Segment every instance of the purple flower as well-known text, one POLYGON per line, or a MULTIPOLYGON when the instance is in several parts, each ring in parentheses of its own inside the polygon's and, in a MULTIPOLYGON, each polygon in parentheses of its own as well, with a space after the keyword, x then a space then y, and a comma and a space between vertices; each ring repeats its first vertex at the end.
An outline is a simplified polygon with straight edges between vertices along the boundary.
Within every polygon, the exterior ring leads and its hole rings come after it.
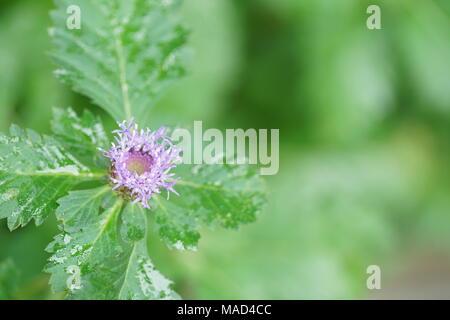
POLYGON ((102 150, 105 156, 111 159, 110 180, 113 185, 113 190, 132 200, 132 203, 140 202, 144 208, 149 208, 148 202, 155 193, 160 194, 162 188, 166 189, 168 199, 170 191, 178 195, 178 194, 173 188, 179 179, 174 179, 174 173, 170 173, 171 168, 176 167, 176 163, 181 160, 179 156, 180 150, 174 147, 169 137, 165 135, 166 127, 161 127, 154 132, 149 129, 143 130, 138 130, 137 124, 133 124, 133 119, 129 121, 118 122, 120 129, 112 132, 118 135, 115 138, 117 143, 112 143, 112 148, 108 151, 102 150))

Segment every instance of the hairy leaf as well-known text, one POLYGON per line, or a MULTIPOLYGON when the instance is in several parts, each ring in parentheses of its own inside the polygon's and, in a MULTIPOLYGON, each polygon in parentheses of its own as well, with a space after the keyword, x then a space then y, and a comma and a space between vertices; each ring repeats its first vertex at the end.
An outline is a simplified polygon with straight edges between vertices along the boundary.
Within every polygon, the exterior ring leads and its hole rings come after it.
POLYGON ((0 134, 0 218, 7 218, 8 227, 12 230, 25 225, 34 219, 37 225, 41 224, 47 216, 57 208, 56 200, 67 193, 72 187, 81 182, 99 178, 102 174, 90 170, 76 159, 71 153, 66 150, 52 137, 42 136, 31 130, 23 130, 13 124, 10 131, 11 137, 0 134))
POLYGON ((179 1, 145 0, 55 0, 57 8, 52 14, 54 25, 52 32, 55 48, 51 56, 60 67, 55 74, 75 90, 92 98, 94 102, 111 114, 116 119, 120 120, 134 117, 139 121, 145 118, 149 109, 170 84, 184 73, 184 47, 186 32, 176 21, 173 11, 179 1), (80 10, 81 29, 71 29, 67 27, 67 20, 73 18, 66 12, 70 6, 78 6, 80 10))
POLYGON ((194 166, 180 165, 177 173, 182 179, 175 187, 180 196, 171 196, 169 201, 160 196, 156 197, 154 202, 156 219, 160 236, 169 246, 182 250, 195 248, 200 237, 199 230, 200 224, 203 223, 211 227, 219 226, 227 228, 236 228, 241 224, 253 222, 261 211, 265 201, 265 187, 256 169, 250 166, 240 165, 218 164, 214 165, 198 165, 194 166))
POLYGON ((168 299, 178 297, 170 288, 171 282, 162 276, 154 267, 147 253, 146 238, 146 217, 140 206, 124 205, 123 200, 114 196, 108 186, 96 189, 71 192, 59 201, 60 206, 57 211, 57 216, 62 222, 63 232, 48 246, 47 250, 53 253, 46 271, 51 273, 51 283, 55 291, 67 291, 69 299, 168 299))
POLYGON ((55 138, 63 145, 65 149, 69 151, 79 159, 84 164, 91 168, 99 165, 104 158, 97 148, 107 149, 109 142, 101 121, 98 116, 94 116, 90 111, 86 110, 80 118, 71 108, 66 110, 60 109, 54 109, 54 117, 52 123, 52 130, 55 134, 55 138))

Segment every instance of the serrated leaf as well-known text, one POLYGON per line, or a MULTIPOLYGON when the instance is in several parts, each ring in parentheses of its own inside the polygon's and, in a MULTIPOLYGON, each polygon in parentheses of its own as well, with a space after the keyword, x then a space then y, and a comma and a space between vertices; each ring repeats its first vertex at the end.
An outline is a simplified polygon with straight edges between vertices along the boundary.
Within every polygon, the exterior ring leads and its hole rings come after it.
POLYGON ((10 299, 14 298, 12 294, 16 288, 19 281, 19 273, 17 270, 15 265, 11 259, 8 259, 0 263, 0 300, 10 299))
POLYGON ((60 206, 57 211, 57 216, 62 222, 63 232, 48 246, 47 250, 53 253, 46 270, 52 274, 50 282, 55 291, 67 291, 69 299, 168 299, 178 297, 170 288, 171 282, 162 276, 154 267, 147 253, 146 240, 146 217, 142 209, 138 206, 129 204, 124 206, 123 200, 114 196, 109 187, 104 187, 95 189, 71 192, 59 201, 60 206), (75 278, 74 270, 79 272, 79 281, 75 278))
POLYGON ((109 142, 101 121, 98 116, 93 115, 90 111, 86 110, 80 118, 71 108, 66 109, 54 109, 54 115, 51 126, 56 138, 61 145, 75 156, 84 164, 91 168, 98 166, 104 158, 97 148, 107 149, 109 142))
POLYGON ((54 25, 52 32, 55 49, 52 53, 52 57, 61 68, 55 74, 75 90, 92 98, 94 102, 111 114, 116 120, 128 119, 133 116, 139 121, 145 118, 149 109, 172 82, 184 73, 184 47, 186 32, 177 22, 173 11, 179 1, 143 0, 55 0, 57 8, 52 14, 54 25), (67 20, 70 15, 66 13, 68 6, 79 6, 81 14, 81 29, 67 29, 67 20))
POLYGON ((265 187, 255 167, 243 165, 215 164, 217 165, 198 165, 194 166, 180 165, 177 175, 183 178, 178 182, 175 188, 180 196, 171 196, 169 201, 160 196, 155 197, 154 203, 157 227, 161 238, 170 246, 181 250, 190 249, 195 249, 200 237, 199 230, 201 223, 211 227, 219 226, 227 228, 236 228, 241 224, 253 222, 261 211, 265 203, 265 187))
POLYGON ((52 137, 42 136, 31 130, 23 130, 13 124, 10 131, 11 137, 0 134, 0 218, 7 218, 8 227, 12 230, 25 225, 34 219, 37 225, 41 224, 48 215, 56 209, 56 200, 77 184, 84 181, 97 179, 104 174, 92 171, 77 160, 71 153, 66 150, 52 137))

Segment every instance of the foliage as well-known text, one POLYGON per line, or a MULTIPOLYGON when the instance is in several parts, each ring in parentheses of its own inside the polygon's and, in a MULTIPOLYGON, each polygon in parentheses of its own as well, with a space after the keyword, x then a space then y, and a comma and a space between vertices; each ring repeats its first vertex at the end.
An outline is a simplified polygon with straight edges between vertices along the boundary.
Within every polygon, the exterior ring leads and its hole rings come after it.
POLYGON ((112 1, 104 0, 91 1, 85 0, 56 0, 57 9, 52 14, 54 25, 52 33, 55 50, 50 54, 61 68, 55 71, 57 76, 77 91, 89 97, 97 104, 108 112, 116 119, 129 119, 133 116, 137 119, 145 119, 150 108, 170 84, 184 74, 184 64, 186 31, 174 18, 173 11, 179 1, 140 0, 122 1, 116 0, 112 1), (74 5, 78 6, 82 15, 82 26, 78 31, 66 28, 67 8, 74 5))
MULTIPOLYGON (((157 202, 153 203, 155 210, 147 214, 149 224, 147 245, 153 262, 163 274, 174 281, 174 288, 185 299, 334 299, 373 298, 366 287, 366 266, 376 263, 382 267, 383 294, 400 278, 410 294, 415 283, 425 298, 449 298, 441 285, 432 287, 426 274, 439 274, 439 278, 447 278, 446 260, 436 260, 435 251, 448 259, 449 239, 450 177, 448 167, 450 156, 449 105, 450 2, 446 0, 348 1, 318 0, 314 1, 288 0, 282 1, 196 0, 186 1, 179 11, 190 30, 189 46, 195 54, 190 58, 189 71, 181 81, 173 81, 170 91, 149 109, 150 117, 138 120, 149 125, 188 123, 200 119, 211 128, 280 128, 281 165, 279 174, 266 180, 271 192, 268 212, 239 232, 200 228, 201 238, 197 252, 168 250, 164 242, 158 241, 157 202), (367 30, 365 23, 368 4, 378 4, 382 11, 382 30, 367 30), (439 270, 413 270, 416 266, 423 267, 437 265, 439 270), (427 252, 426 260, 416 256, 427 252)), ((0 3, 0 130, 6 132, 11 122, 54 137, 49 124, 53 106, 72 106, 81 119, 86 108, 100 116, 108 133, 114 125, 104 111, 66 85, 60 84, 51 72, 54 68, 46 55, 48 51, 58 51, 51 44, 46 30, 52 23, 47 11, 54 9, 53 0, 5 0, 0 3)), ((39 228, 29 225, 10 234, 6 219, 0 220, 0 262, 11 256, 20 272, 19 286, 8 296, 44 299, 62 297, 50 293, 47 275, 41 272, 49 255, 43 250, 58 231, 51 213, 39 228)), ((78 159, 87 167, 105 168, 100 153, 95 153, 97 159, 78 159)), ((172 196, 170 203, 175 205, 180 199, 172 196)))
MULTIPOLYGON (((107 149, 109 142, 101 120, 87 110, 80 116, 70 108, 65 110, 55 109, 52 124, 53 136, 41 135, 31 130, 23 130, 13 124, 9 136, 0 135, 0 218, 7 218, 9 230, 27 225, 33 218, 38 226, 55 210, 61 231, 46 248, 52 255, 45 270, 51 274, 50 283, 56 292, 65 291, 68 299, 171 299, 180 297, 171 289, 171 282, 156 270, 147 252, 147 215, 154 214, 161 238, 171 247, 194 250, 200 237, 198 224, 236 228, 240 224, 254 221, 264 202, 264 191, 256 170, 245 166, 217 165, 193 167, 182 163, 178 166, 180 181, 177 188, 181 196, 167 200, 155 195, 153 211, 144 210, 137 204, 133 205, 113 192, 108 184, 108 166, 98 148, 107 149)), ((155 0, 111 1, 72 1, 56 0, 57 9, 52 12, 54 27, 51 32, 55 48, 51 55, 60 68, 55 73, 78 92, 85 94, 117 120, 135 118, 144 122, 150 108, 168 85, 184 73, 185 30, 174 19, 173 10, 178 4, 155 0), (79 30, 66 29, 66 8, 70 5, 78 5, 83 15, 83 27, 79 30)))

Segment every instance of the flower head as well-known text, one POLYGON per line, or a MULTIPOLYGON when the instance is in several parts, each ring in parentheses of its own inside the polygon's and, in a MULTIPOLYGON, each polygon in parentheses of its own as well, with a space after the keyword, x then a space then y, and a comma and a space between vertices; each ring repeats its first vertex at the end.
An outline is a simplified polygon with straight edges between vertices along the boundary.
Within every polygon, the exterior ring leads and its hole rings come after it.
POLYGON ((138 129, 139 128, 132 120, 128 121, 118 122, 120 129, 113 131, 117 135, 115 138, 117 143, 113 143, 109 151, 103 151, 103 155, 111 159, 110 176, 110 180, 113 185, 113 189, 132 200, 135 203, 140 202, 144 208, 149 208, 148 202, 155 193, 160 194, 162 188, 166 189, 168 198, 170 192, 178 194, 173 188, 179 179, 173 178, 174 174, 170 172, 172 168, 176 167, 176 163, 180 160, 179 156, 180 150, 174 147, 169 137, 165 135, 166 127, 161 127, 155 131, 138 129))

